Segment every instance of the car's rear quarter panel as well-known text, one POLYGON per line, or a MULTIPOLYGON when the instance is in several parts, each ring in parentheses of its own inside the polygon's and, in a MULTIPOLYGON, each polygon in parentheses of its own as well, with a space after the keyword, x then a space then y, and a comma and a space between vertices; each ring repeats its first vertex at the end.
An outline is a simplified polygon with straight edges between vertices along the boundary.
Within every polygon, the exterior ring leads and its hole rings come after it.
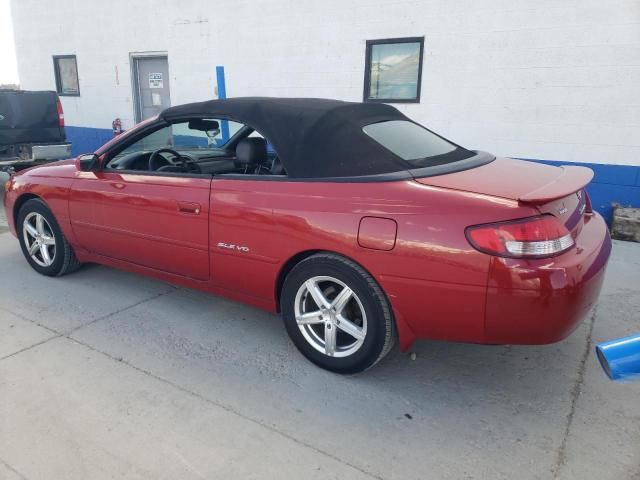
POLYGON ((484 337, 484 319, 489 257, 474 250, 465 239, 464 230, 467 225, 535 214, 531 208, 518 206, 516 202, 486 198, 480 195, 426 186, 410 181, 363 183, 336 183, 213 179, 211 195, 211 258, 214 285, 277 301, 274 285, 287 262, 301 253, 317 250, 337 252, 358 262, 379 282, 392 304, 404 347, 418 337, 481 342, 484 337), (368 249, 359 245, 357 237, 360 220, 367 216, 393 219, 398 224, 396 246, 390 251, 368 249), (217 247, 218 242, 249 247, 248 253, 217 247))

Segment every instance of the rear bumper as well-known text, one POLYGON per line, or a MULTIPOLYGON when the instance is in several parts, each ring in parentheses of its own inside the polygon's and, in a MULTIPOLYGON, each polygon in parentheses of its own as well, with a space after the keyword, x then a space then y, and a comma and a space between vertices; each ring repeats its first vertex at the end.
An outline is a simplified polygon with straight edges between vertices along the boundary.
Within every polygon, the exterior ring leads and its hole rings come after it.
POLYGON ((506 344, 547 344, 562 340, 574 330, 597 302, 611 250, 611 241, 605 222, 599 214, 595 213, 585 221, 584 227, 576 240, 576 246, 564 254, 550 259, 527 261, 499 258, 492 259, 489 275, 485 315, 485 343, 506 344))
POLYGON ((65 159, 71 157, 71 143, 65 142, 60 143, 42 144, 28 144, 14 145, 10 146, 11 150, 8 151, 8 156, 0 157, 0 169, 6 170, 9 167, 13 166, 15 167, 39 162, 65 159))

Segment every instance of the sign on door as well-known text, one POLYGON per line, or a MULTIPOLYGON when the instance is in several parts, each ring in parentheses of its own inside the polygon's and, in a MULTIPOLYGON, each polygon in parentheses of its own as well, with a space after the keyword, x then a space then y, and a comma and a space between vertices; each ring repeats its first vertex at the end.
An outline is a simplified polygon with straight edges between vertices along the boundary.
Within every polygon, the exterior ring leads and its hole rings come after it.
POLYGON ((163 88, 163 74, 161 73, 149 73, 149 88, 155 89, 159 89, 163 88))

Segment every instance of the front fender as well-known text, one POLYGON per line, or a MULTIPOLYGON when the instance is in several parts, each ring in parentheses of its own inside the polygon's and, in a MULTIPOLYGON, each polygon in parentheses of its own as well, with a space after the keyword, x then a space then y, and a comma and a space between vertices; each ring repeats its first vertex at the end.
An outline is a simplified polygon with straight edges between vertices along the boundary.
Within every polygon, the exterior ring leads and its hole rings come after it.
POLYGON ((12 234, 17 236, 17 229, 16 220, 19 209, 26 201, 32 198, 39 198, 47 204, 68 241, 73 245, 75 243, 69 215, 68 201, 70 188, 73 182, 73 178, 58 176, 33 175, 39 170, 35 169, 12 177, 9 189, 5 192, 4 205, 8 224, 12 234))

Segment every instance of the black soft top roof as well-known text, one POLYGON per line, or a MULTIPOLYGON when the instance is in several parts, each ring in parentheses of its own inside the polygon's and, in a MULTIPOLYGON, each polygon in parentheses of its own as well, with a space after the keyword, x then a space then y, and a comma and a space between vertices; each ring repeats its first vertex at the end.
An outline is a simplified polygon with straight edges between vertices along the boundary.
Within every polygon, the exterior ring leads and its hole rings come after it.
POLYGON ((450 173, 476 167, 492 161, 496 157, 484 152, 473 152, 460 147, 450 154, 433 157, 427 166, 417 167, 399 157, 362 131, 364 126, 385 121, 398 120, 412 121, 394 107, 380 103, 359 103, 325 99, 307 98, 242 97, 222 100, 214 100, 171 107, 161 113, 159 118, 171 123, 196 117, 234 120, 249 126, 264 136, 273 146, 284 166, 290 179, 333 179, 345 181, 372 181, 419 177, 450 173))
POLYGON ((363 126, 389 120, 410 120, 395 108, 385 104, 373 103, 357 103, 326 99, 300 98, 244 97, 187 104, 169 108, 159 115, 169 123, 196 116, 208 116, 238 121, 256 130, 269 140, 283 163, 290 178, 318 178, 374 175, 401 171, 405 172, 412 167, 361 131, 363 126))

